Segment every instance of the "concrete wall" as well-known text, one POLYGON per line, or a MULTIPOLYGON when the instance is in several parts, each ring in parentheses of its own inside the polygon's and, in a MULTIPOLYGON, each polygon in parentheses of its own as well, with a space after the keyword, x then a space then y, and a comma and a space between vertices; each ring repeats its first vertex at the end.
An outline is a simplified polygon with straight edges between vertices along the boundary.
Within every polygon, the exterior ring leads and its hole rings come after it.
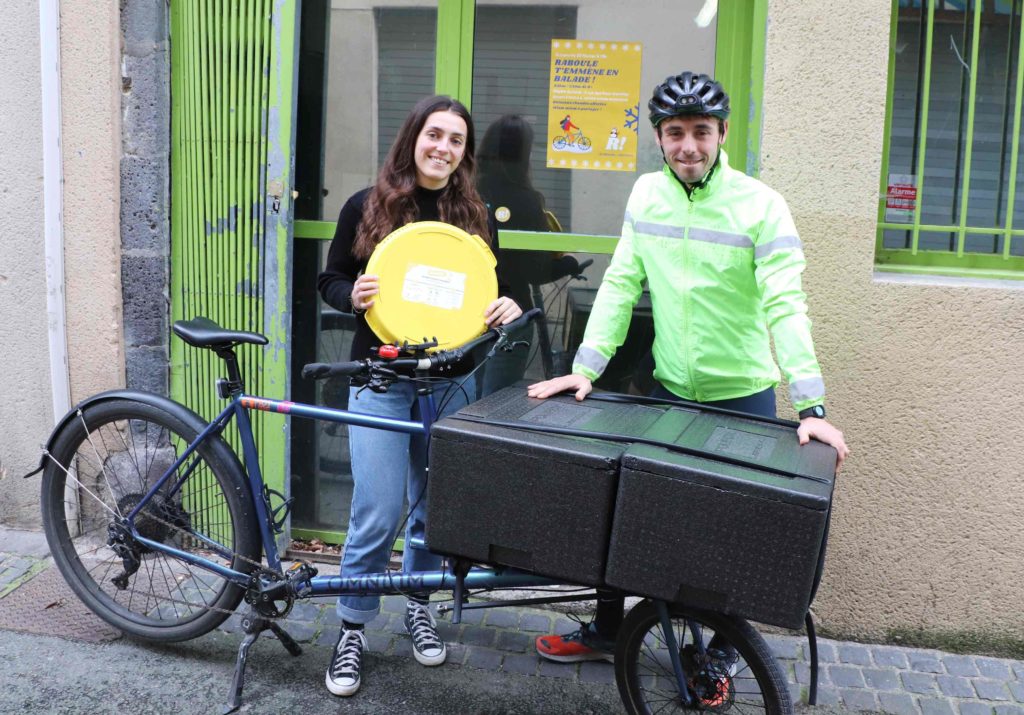
POLYGON ((1024 638, 1020 609, 1024 599, 1024 487, 1017 452, 1024 436, 1024 383, 1019 356, 1024 353, 1024 284, 957 280, 903 279, 875 273, 873 260, 883 138, 890 0, 833 4, 825 15, 816 4, 793 0, 769 0, 761 177, 787 197, 804 242, 809 265, 806 275, 816 347, 825 373, 830 418, 844 430, 854 453, 838 480, 828 562, 816 609, 829 630, 875 636, 918 630, 1024 638))
MULTIPOLYGON (((120 37, 118 0, 95 2, 64 2, 61 6, 61 83, 64 195, 63 210, 68 362, 72 401, 124 383, 121 325, 118 161, 120 157, 120 37)), ((22 0, 6 5, 5 21, 0 29, 5 69, 0 75, 0 95, 7 99, 0 110, 0 144, 4 152, 0 209, 8 218, 0 250, 0 336, 3 346, 4 388, 0 408, 0 522, 23 526, 39 526, 38 499, 39 481, 18 479, 37 465, 41 447, 54 423, 47 326, 46 281, 43 248, 43 186, 39 8, 35 2, 22 0)))
POLYGON ((24 526, 38 522, 38 481, 20 479, 21 475, 33 469, 39 458, 39 446, 53 423, 48 354, 47 311, 43 232, 43 152, 42 148, 39 9, 33 0, 19 0, 5 6, 5 18, 0 27, 0 43, 4 57, 4 70, 0 75, 0 133, 0 142, 4 180, 0 184, 0 211, 6 218, 0 246, 0 340, 3 371, 0 411, 0 522, 24 526))
POLYGON ((124 386, 124 365, 121 299, 119 215, 120 211, 121 95, 121 38, 118 0, 96 0, 89 2, 66 1, 61 3, 61 98, 63 107, 64 223, 66 278, 67 330, 72 403, 101 390, 124 386))

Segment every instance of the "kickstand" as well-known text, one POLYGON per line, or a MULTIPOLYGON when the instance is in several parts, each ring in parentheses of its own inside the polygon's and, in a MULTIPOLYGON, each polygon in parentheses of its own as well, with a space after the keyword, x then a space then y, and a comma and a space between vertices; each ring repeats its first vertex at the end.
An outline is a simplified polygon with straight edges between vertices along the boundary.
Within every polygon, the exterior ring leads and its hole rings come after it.
POLYGON ((470 562, 460 559, 456 559, 452 565, 452 569, 456 577, 456 581, 453 594, 454 600, 452 608, 452 624, 459 624, 461 621, 461 616, 463 604, 466 599, 465 594, 465 577, 468 573, 470 569, 470 562))
POLYGON ((301 646, 275 621, 260 616, 251 611, 243 617, 241 625, 246 635, 239 647, 228 703, 223 712, 224 715, 234 712, 240 707, 247 659, 249 649, 264 630, 270 630, 278 639, 291 655, 296 656, 301 654, 301 646))
POLYGON ((817 698, 819 667, 819 660, 815 627, 811 612, 808 610, 805 619, 805 624, 808 640, 810 655, 810 680, 808 700, 808 705, 813 706, 817 704, 817 698))

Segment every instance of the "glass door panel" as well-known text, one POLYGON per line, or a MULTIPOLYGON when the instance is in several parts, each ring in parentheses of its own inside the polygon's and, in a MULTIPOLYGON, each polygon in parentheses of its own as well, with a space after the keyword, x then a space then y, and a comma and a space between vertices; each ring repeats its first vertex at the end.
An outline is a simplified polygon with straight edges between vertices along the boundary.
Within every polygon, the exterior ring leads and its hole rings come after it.
MULTIPOLYGON (((437 2, 333 0, 302 0, 296 151, 296 219, 335 221, 348 196, 371 185, 403 119, 417 100, 434 92, 437 2)), ((293 274, 292 394, 294 400, 344 408, 348 401, 348 380, 334 379, 314 383, 300 378, 304 363, 348 360, 355 318, 323 304, 316 290, 316 278, 325 263, 329 240, 300 239, 295 242, 293 274)), ((293 532, 298 536, 335 536, 346 529, 352 488, 346 426, 295 419, 292 423, 292 492, 296 499, 293 512, 293 532)))
MULTIPOLYGON (((618 236, 631 187, 640 174, 660 170, 663 161, 647 119, 646 104, 654 87, 668 76, 688 69, 714 75, 717 22, 713 3, 702 0, 638 0, 627 7, 614 0, 582 0, 574 5, 532 1, 478 0, 475 24, 472 109, 477 131, 481 192, 499 218, 499 236, 512 231, 544 231, 611 236, 618 236), (615 127, 581 127, 596 146, 610 146, 613 128, 618 139, 635 142, 637 158, 634 170, 572 169, 547 165, 549 126, 557 117, 549 117, 552 40, 578 40, 597 47, 625 44, 642 46, 638 106, 615 127), (536 219, 536 196, 552 217, 541 226, 536 219)), ((513 258, 517 299, 524 294, 530 304, 539 293, 546 313, 546 324, 537 328, 524 376, 529 379, 566 371, 580 340, 593 297, 610 259, 604 254, 575 254, 578 263, 590 262, 581 280, 568 277, 550 281, 547 268, 559 253, 515 250, 513 258), (544 330, 552 340, 542 339, 544 330)), ((652 338, 649 302, 645 295, 638 304, 623 356, 600 386, 621 391, 647 392, 652 368, 646 359, 652 338)))

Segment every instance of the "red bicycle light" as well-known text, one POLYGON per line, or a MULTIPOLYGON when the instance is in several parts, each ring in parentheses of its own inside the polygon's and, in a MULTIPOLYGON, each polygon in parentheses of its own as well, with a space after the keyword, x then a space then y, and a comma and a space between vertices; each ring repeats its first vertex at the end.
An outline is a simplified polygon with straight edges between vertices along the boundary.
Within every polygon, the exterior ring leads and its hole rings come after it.
POLYGON ((377 351, 379 357, 389 359, 393 359, 399 357, 399 351, 397 347, 393 345, 384 345, 379 347, 377 351))

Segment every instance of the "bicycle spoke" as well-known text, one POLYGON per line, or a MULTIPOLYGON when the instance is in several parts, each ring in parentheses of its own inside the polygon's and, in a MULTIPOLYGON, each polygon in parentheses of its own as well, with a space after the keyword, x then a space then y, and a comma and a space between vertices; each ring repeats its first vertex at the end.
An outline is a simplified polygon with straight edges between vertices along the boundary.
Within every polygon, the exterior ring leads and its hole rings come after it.
MULTIPOLYGON (((135 441, 134 432, 132 425, 132 420, 128 420, 123 431, 114 427, 115 434, 119 436, 124 447, 124 453, 132 456, 132 463, 135 467, 135 472, 138 479, 138 491, 143 492, 147 491, 146 486, 146 480, 142 472, 139 468, 138 451, 135 441), (130 446, 123 433, 127 432, 131 439, 130 446)), ((146 427, 148 433, 148 423, 146 427)))
MULTIPOLYGON (((99 470, 107 486, 108 491, 113 495, 114 493, 110 485, 106 470, 105 460, 101 458, 92 439, 92 435, 85 421, 83 412, 79 408, 78 416, 81 423, 86 432, 86 436, 95 454, 99 464, 99 470)), ((123 516, 116 502, 115 501, 114 508, 118 517, 123 516)), ((99 435, 102 442, 102 434, 99 435)))
POLYGON ((81 598, 92 610, 116 627, 146 638, 175 641, 203 634, 227 618, 244 593, 221 575, 182 560, 164 551, 163 547, 196 555, 218 565, 250 571, 260 567, 258 531, 251 526, 243 502, 249 498, 237 463, 220 437, 210 436, 191 453, 187 462, 169 473, 182 446, 190 444, 202 431, 200 419, 172 405, 167 409, 129 399, 115 399, 83 407, 77 418, 55 437, 44 475, 44 513, 53 555, 81 598), (149 492, 165 474, 170 478, 148 498, 149 492), (125 524, 123 516, 136 511, 132 524, 125 524))
POLYGON ((112 515, 120 517, 120 514, 112 509, 101 499, 84 485, 78 478, 71 474, 69 470, 64 467, 55 459, 49 453, 44 450, 44 455, 46 456, 58 466, 77 486, 85 491, 96 500, 96 502, 108 510, 112 515))
POLYGON ((735 633, 752 633, 751 637, 759 638, 748 625, 732 625, 728 617, 713 615, 682 615, 681 608, 672 606, 671 624, 691 706, 685 706, 660 616, 654 603, 647 602, 628 617, 620 634, 626 651, 617 655, 617 678, 627 678, 629 686, 619 688, 632 711, 659 715, 689 710, 742 715, 779 711, 769 708, 764 688, 768 682, 781 703, 783 697, 778 694, 779 683, 784 683, 766 645, 753 653, 762 659, 762 667, 775 669, 775 676, 767 675, 764 682, 748 661, 749 645, 736 637, 735 633), (735 663, 726 655, 723 661, 722 651, 735 654, 735 663), (722 631, 717 624, 720 618, 727 627, 722 631))

